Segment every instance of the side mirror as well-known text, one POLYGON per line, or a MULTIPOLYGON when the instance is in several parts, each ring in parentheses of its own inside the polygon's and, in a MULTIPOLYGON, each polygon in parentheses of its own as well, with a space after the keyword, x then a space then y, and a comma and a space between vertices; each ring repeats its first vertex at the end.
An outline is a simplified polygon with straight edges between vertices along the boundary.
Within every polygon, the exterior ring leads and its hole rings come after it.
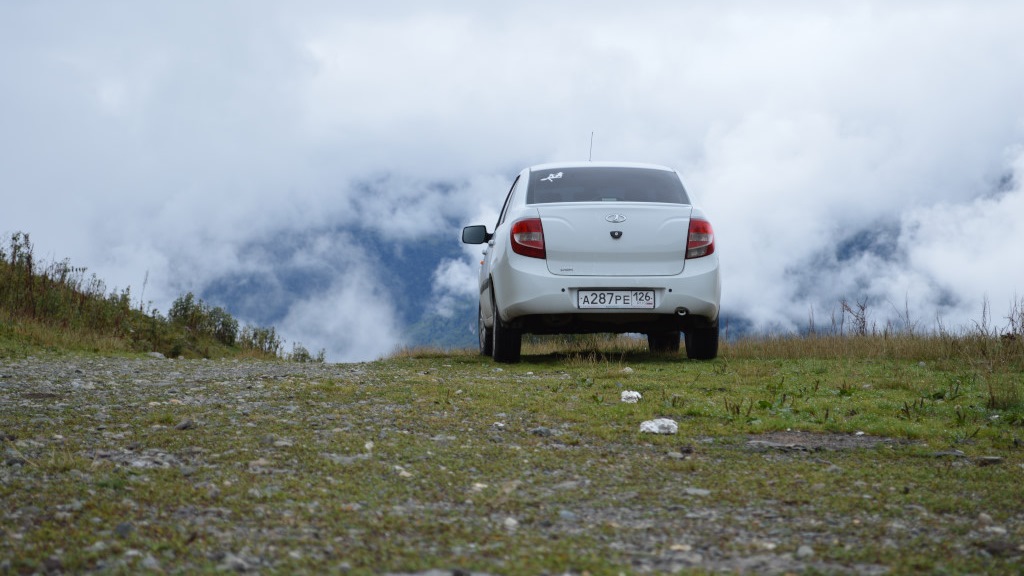
POLYGON ((486 226, 482 225, 473 225, 464 228, 462 234, 462 242, 468 244, 482 244, 487 242, 492 238, 492 234, 487 232, 486 226))

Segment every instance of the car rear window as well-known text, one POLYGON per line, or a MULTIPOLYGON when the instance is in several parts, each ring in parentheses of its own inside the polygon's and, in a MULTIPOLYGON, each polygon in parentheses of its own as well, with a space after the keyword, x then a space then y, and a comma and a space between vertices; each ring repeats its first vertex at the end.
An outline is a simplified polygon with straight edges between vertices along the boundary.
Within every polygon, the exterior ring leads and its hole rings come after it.
POLYGON ((531 172, 526 204, 569 202, 647 202, 689 204, 689 198, 679 178, 674 172, 648 168, 618 167, 579 167, 538 170, 531 172))

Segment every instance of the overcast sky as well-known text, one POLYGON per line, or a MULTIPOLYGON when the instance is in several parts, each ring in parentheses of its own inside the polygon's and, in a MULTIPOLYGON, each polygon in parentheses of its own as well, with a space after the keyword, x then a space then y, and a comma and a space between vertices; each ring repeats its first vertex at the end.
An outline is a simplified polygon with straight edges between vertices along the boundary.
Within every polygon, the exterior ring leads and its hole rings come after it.
MULTIPOLYGON (((275 265, 244 256, 243 245, 298 230, 363 224, 403 243, 436 231, 442 221, 491 224, 512 176, 529 163, 587 158, 593 131, 593 159, 655 162, 676 167, 713 221, 723 264, 723 308, 765 330, 795 330, 805 326, 811 313, 824 324, 840 298, 871 298, 878 321, 906 307, 924 327, 966 325, 979 318, 986 298, 997 321, 1024 291, 1024 2, 1013 1, 778 1, 514 2, 123 2, 19 1, 0 2, 0 233, 30 232, 39 257, 86 266, 113 286, 140 292, 165 313, 174 298, 228 272, 275 265), (435 182, 452 183, 452 190, 422 193, 435 182), (370 196, 360 183, 386 181, 370 196)), ((330 360, 366 360, 387 353, 402 337, 390 303, 359 298, 378 282, 373 255, 352 252, 349 273, 317 296, 294 301, 280 328, 287 338, 327 350, 330 360)), ((434 295, 473 298, 477 249, 439 267, 434 295)), ((309 251, 345 250, 340 239, 324 238, 309 251)))

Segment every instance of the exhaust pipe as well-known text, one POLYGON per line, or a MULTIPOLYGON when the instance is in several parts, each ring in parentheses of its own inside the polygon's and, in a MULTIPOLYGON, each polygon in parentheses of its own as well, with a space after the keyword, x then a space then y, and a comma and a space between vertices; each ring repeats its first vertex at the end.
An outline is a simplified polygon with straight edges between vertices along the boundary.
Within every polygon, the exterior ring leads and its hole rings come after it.
POLYGON ((687 308, 681 307, 680 307, 675 310, 676 315, 682 317, 686 316, 689 312, 687 308))

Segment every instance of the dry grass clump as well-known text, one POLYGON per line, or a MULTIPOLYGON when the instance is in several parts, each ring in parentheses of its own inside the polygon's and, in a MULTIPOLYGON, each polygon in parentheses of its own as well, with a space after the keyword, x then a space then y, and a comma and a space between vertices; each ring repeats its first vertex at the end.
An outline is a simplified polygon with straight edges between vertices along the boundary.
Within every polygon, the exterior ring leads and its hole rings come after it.
POLYGON ((866 299, 852 304, 843 298, 840 302, 841 316, 833 319, 829 328, 823 330, 816 325, 812 316, 805 333, 748 337, 723 343, 722 356, 737 358, 851 358, 860 359, 879 358, 918 361, 953 361, 973 365, 997 365, 1001 367, 1024 367, 1024 299, 1015 300, 1005 318, 1007 322, 1001 329, 993 325, 987 300, 983 307, 981 318, 971 326, 951 331, 939 322, 935 331, 923 331, 907 312, 896 322, 890 320, 881 328, 869 319, 866 299))
POLYGON ((579 335, 540 336, 526 336, 523 343, 524 353, 538 355, 547 355, 556 354, 574 357, 599 357, 603 355, 613 356, 647 351, 647 339, 641 336, 624 334, 581 334, 579 335))
POLYGON ((790 335, 753 337, 722 343, 722 356, 744 358, 804 358, 808 357, 827 358, 886 358, 896 360, 934 361, 956 359, 971 359, 1010 363, 1022 361, 1024 347, 1019 339, 998 338, 971 333, 957 335, 947 334, 927 335, 901 334, 887 336, 880 335, 866 336, 845 336, 841 335, 809 336, 790 335))
POLYGON ((386 357, 389 359, 428 359, 432 358, 436 359, 471 356, 475 354, 475 350, 469 349, 450 349, 432 346, 400 346, 393 351, 386 357))

